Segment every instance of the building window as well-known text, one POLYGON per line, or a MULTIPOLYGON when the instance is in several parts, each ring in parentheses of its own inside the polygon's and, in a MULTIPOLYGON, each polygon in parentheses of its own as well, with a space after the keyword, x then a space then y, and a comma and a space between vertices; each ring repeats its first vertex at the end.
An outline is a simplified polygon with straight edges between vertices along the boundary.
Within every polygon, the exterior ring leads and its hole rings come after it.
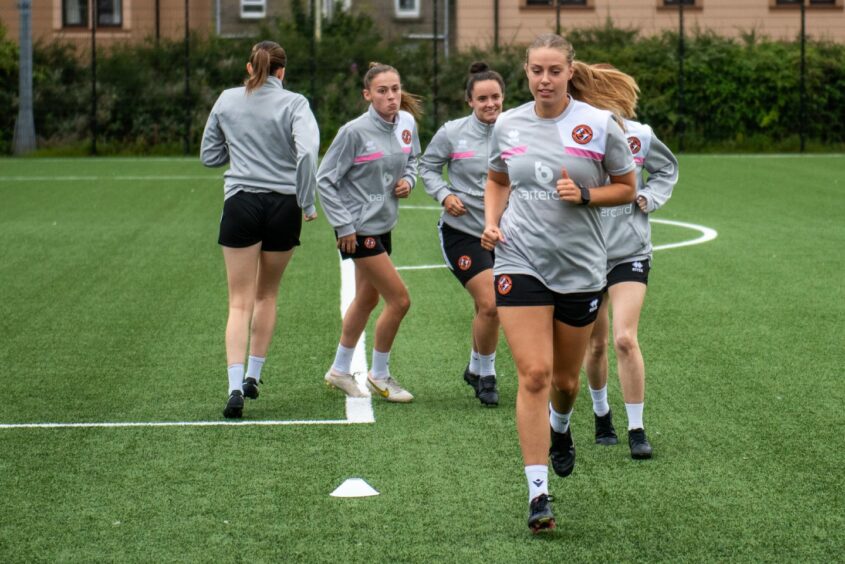
POLYGON ((240 0, 240 17, 243 19, 261 19, 266 17, 266 0, 240 0))
POLYGON ((395 14, 397 18, 420 18, 420 9, 419 0, 394 0, 395 6, 395 14))
POLYGON ((799 8, 803 1, 805 7, 818 7, 822 8, 829 7, 842 7, 842 0, 774 0, 772 4, 776 7, 792 7, 799 8))
POLYGON ((682 4, 685 6, 696 6, 696 0, 663 0, 663 5, 667 7, 673 7, 682 4))
MULTIPOLYGON (((576 7, 588 7, 588 0, 559 0, 560 6, 565 7, 569 6, 576 7)), ((525 6, 556 6, 556 0, 525 0, 525 6)))
MULTIPOLYGON (((89 0, 62 0, 62 15, 64 27, 88 27, 89 23, 89 0)), ((97 27, 121 27, 123 24, 122 11, 122 0, 95 0, 97 9, 97 27)))

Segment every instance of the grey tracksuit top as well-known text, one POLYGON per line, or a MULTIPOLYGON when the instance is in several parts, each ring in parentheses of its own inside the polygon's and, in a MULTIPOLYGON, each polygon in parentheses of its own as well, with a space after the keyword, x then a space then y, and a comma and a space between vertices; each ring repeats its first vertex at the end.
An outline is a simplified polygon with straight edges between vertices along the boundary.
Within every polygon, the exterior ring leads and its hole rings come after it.
POLYGON ((413 190, 417 175, 417 157, 421 151, 416 124, 412 115, 404 111, 399 111, 394 123, 388 123, 370 106, 367 112, 341 127, 323 159, 317 174, 317 185, 323 209, 339 238, 354 233, 358 235, 381 235, 392 230, 398 220, 398 200, 394 194, 395 183, 401 179, 407 180, 413 190))
POLYGON ((315 213, 316 169, 319 147, 319 132, 317 123, 306 99, 301 95, 285 90, 281 80, 271 75, 262 86, 247 94, 245 87, 227 89, 220 96, 212 108, 204 130, 201 147, 201 160, 205 166, 216 167, 230 163, 230 169, 225 172, 224 193, 225 200, 240 191, 295 194, 299 207, 308 215, 315 213))
POLYGON ((576 184, 592 188, 606 185, 608 174, 621 175, 634 170, 635 164, 624 134, 608 112, 570 98, 568 105, 561 115, 551 120, 536 116, 533 101, 504 113, 498 118, 492 135, 489 166, 491 170, 507 173, 512 185, 507 207, 500 221, 500 229, 505 239, 496 246, 494 274, 527 274, 536 278, 553 291, 562 294, 599 291, 605 286, 607 257, 600 219, 600 209, 561 201, 556 191, 556 183, 564 166, 576 184))
POLYGON ((484 190, 488 169, 488 154, 493 125, 482 122, 473 113, 466 117, 445 123, 437 132, 428 146, 420 162, 420 172, 427 193, 440 203, 449 195, 456 195, 462 202, 468 213, 458 217, 454 217, 444 211, 441 215, 442 222, 457 230, 480 238, 484 228, 484 190), (442 169, 444 164, 448 165, 448 183, 442 178, 442 169))
POLYGON ((620 264, 652 258, 651 234, 648 214, 658 209, 668 201, 678 178, 678 162, 674 155, 654 134, 649 126, 630 120, 625 120, 626 136, 636 164, 638 181, 637 194, 646 198, 648 213, 642 212, 636 203, 613 207, 601 208, 602 226, 605 234, 608 258, 607 272, 620 264), (644 171, 648 171, 648 181, 643 180, 644 171))

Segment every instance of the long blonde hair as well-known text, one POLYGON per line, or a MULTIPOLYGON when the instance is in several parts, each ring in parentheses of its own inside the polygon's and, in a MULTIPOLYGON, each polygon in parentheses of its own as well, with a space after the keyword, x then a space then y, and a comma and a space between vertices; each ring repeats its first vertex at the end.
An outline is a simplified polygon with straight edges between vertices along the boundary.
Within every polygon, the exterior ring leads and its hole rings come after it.
MULTIPOLYGON (((423 114, 421 98, 401 88, 400 109, 407 111, 417 120, 421 118, 423 114)), ((372 80, 380 74, 387 72, 393 72, 399 77, 401 83, 401 76, 395 68, 389 65, 376 62, 371 62, 367 71, 363 79, 363 87, 369 91, 372 80)))
POLYGON ((269 75, 274 75, 276 71, 286 66, 286 54, 284 50, 278 43, 271 41, 262 41, 253 46, 249 60, 253 70, 252 74, 245 82, 246 92, 250 93, 257 88, 261 87, 266 81, 269 75))
POLYGON ((636 109, 640 90, 634 78, 608 64, 597 64, 591 65, 578 61, 572 62, 573 74, 568 86, 570 95, 574 98, 598 108, 608 110, 623 118, 632 119, 636 117, 636 109))

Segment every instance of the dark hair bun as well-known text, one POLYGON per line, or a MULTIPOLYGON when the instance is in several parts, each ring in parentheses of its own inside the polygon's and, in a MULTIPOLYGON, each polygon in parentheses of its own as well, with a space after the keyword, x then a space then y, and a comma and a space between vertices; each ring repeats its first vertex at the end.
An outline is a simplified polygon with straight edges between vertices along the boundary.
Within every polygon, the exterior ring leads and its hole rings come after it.
POLYGON ((481 61, 477 61, 472 63, 469 69, 469 74, 474 74, 484 72, 490 70, 489 65, 485 62, 481 61))

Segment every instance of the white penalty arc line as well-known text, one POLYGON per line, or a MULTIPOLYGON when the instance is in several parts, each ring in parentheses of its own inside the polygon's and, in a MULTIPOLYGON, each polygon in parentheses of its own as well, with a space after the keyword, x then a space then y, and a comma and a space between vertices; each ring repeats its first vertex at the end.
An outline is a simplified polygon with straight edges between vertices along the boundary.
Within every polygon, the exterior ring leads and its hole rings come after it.
MULTIPOLYGON (((649 222, 668 225, 695 230, 701 233, 699 237, 690 240, 653 246, 653 251, 665 250, 702 244, 717 239, 718 233, 715 229, 696 224, 671 220, 649 218, 649 222)), ((426 270, 430 269, 447 268, 446 264, 433 264, 429 265, 401 266, 395 267, 400 271, 426 270)), ((434 210, 440 210, 441 208, 433 206, 403 206, 399 209, 434 210)))

